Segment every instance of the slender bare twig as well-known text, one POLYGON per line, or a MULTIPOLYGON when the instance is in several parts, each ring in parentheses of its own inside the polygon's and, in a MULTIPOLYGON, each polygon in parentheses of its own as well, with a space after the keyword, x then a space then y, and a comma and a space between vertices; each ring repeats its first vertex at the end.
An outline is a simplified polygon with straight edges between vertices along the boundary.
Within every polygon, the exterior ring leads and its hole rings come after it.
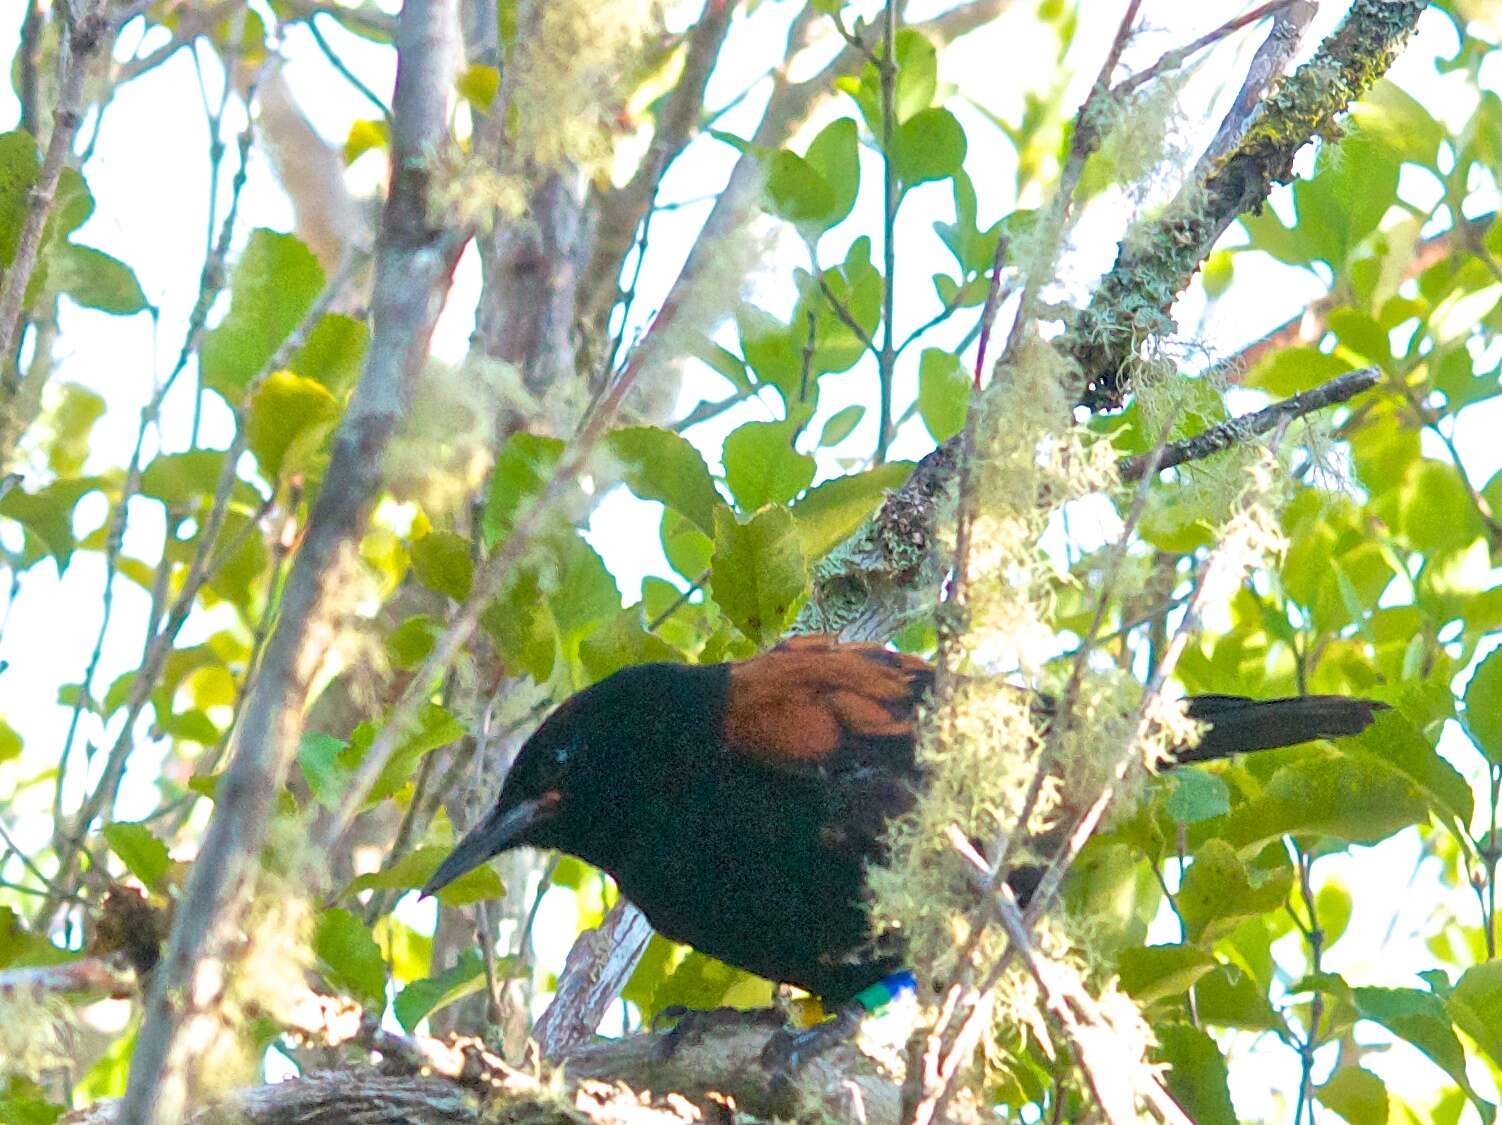
MULTIPOLYGON (((360 257, 352 255, 315 301, 303 319, 249 384, 236 414, 237 428, 220 470, 220 475, 193 557, 162 627, 147 638, 146 649, 125 706, 125 718, 97 783, 66 828, 60 818, 57 823, 59 867, 54 881, 59 888, 66 887, 78 850, 91 822, 113 799, 134 743, 136 720, 145 707, 178 634, 194 608, 198 594, 248 534, 252 534, 274 500, 274 494, 263 501, 259 512, 241 530, 234 541, 215 552, 228 509, 240 457, 248 440, 246 414, 257 387, 273 372, 286 366, 319 321, 341 295, 355 271, 360 257)), ((37 916, 47 918, 56 904, 48 901, 37 916)))
POLYGON ((385 121, 389 123, 391 119, 391 111, 384 101, 359 78, 338 55, 324 37, 317 27, 317 18, 320 13, 314 12, 303 22, 315 43, 330 64, 342 78, 375 107, 385 121))
POLYGON ((419 379, 441 302, 467 235, 433 226, 430 193, 434 161, 448 143, 447 102, 456 52, 451 48, 457 22, 454 0, 409 0, 400 15, 397 39, 398 68, 393 113, 391 183, 379 238, 372 308, 372 339, 362 378, 335 435, 333 455, 283 595, 282 612, 268 642, 198 861, 192 867, 163 960, 156 969, 132 1063, 121 1116, 134 1123, 180 1120, 189 1091, 187 1070, 193 1051, 178 1035, 200 992, 199 974, 218 959, 207 956, 211 941, 233 913, 251 878, 274 798, 295 749, 304 702, 330 637, 335 588, 345 558, 363 533, 383 477, 382 454, 401 419, 413 384, 419 379))
POLYGON ((883 335, 878 357, 879 394, 877 434, 874 464, 884 463, 892 436, 892 402, 896 357, 895 301, 897 264, 895 242, 896 220, 899 198, 894 146, 896 130, 896 97, 897 69, 895 51, 898 17, 896 0, 886 0, 883 12, 883 48, 880 57, 872 60, 878 74, 881 111, 881 152, 883 175, 883 335))
POLYGON ((1346 401, 1376 385, 1381 379, 1381 370, 1374 366, 1340 375, 1316 387, 1270 405, 1262 409, 1215 426, 1193 437, 1172 443, 1163 452, 1161 457, 1140 455, 1124 458, 1120 464, 1120 474, 1123 480, 1134 481, 1188 462, 1200 460, 1283 425, 1292 420, 1346 401))
POLYGON ((1167 71, 1177 69, 1186 59, 1247 26, 1271 15, 1279 15, 1295 3, 1302 3, 1304 0, 1266 0, 1266 2, 1247 12, 1232 18, 1188 44, 1168 51, 1152 65, 1122 81, 1110 91, 1113 97, 1127 96, 1167 71))

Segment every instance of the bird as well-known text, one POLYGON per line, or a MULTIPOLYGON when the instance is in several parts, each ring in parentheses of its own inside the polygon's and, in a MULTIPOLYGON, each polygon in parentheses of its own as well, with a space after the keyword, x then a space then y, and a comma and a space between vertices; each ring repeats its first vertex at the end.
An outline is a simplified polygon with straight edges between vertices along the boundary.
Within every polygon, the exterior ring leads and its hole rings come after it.
MULTIPOLYGON (((457 844, 421 890, 428 896, 502 851, 524 845, 566 852, 608 873, 660 934, 738 968, 819 996, 828 1011, 902 971, 902 950, 889 939, 873 941, 865 872, 882 858, 887 822, 913 807, 925 782, 915 748, 915 725, 936 673, 927 660, 877 645, 810 635, 791 638, 750 659, 714 664, 651 663, 629 666, 564 700, 517 753, 493 807, 457 844)), ((1370 700, 1324 694, 1258 701, 1234 695, 1190 696, 1186 712, 1209 725, 1197 744, 1176 749, 1170 766, 1361 732, 1386 705, 1370 700)), ((1014 873, 1019 898, 1036 885, 1036 869, 1014 873)))

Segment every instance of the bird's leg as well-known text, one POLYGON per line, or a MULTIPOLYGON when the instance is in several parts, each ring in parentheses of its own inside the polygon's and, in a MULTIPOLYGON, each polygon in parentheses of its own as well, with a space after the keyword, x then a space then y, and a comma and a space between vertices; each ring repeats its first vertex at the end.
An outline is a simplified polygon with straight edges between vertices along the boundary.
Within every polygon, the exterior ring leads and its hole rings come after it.
POLYGON ((814 1058, 853 1036, 868 1017, 884 1013, 888 1008, 902 1001, 912 1002, 916 996, 916 980, 909 970, 901 970, 866 988, 837 1009, 831 1018, 810 1028, 799 1030, 783 1027, 774 1032, 761 1052, 761 1064, 770 1073, 774 1085, 788 1083, 801 1068, 814 1058))
POLYGON ((780 1029, 784 1023, 784 1013, 778 1008, 739 1009, 731 1007, 720 1007, 712 1009, 693 1009, 678 1005, 670 1005, 655 1015, 651 1022, 651 1030, 656 1031, 667 1022, 674 1021, 673 1026, 666 1031, 653 1046, 653 1054, 660 1062, 669 1059, 683 1046, 716 1030, 765 1026, 769 1023, 780 1029))

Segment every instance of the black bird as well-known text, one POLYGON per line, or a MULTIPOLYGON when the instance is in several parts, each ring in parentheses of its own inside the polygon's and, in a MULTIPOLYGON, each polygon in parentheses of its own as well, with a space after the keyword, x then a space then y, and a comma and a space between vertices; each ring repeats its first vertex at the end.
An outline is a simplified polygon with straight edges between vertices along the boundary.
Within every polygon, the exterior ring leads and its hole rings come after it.
MULTIPOLYGON (((770 980, 800 985, 834 1007, 902 967, 901 949, 871 944, 865 881, 866 866, 881 857, 884 823, 910 808, 924 777, 914 758, 914 724, 918 705, 933 683, 933 668, 918 657, 823 637, 799 637, 746 661, 696 666, 664 662, 628 667, 562 703, 521 748, 491 812, 457 845, 422 891, 429 895, 499 852, 522 845, 563 850, 609 873, 661 934, 770 980)), ((1211 724, 1199 743, 1178 753, 1174 765, 1361 732, 1385 704, 1340 696, 1308 696, 1262 701, 1222 694, 1190 698, 1188 714, 1211 724)), ((1024 874, 1017 893, 1031 889, 1024 874)))

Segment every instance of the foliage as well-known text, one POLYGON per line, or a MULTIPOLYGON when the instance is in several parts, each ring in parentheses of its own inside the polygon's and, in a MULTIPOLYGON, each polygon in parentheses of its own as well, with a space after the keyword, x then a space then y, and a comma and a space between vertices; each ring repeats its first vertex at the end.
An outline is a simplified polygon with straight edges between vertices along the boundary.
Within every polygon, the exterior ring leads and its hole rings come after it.
MULTIPOLYGON (((1502 978, 1496 946, 1502 751, 1501 475, 1479 479, 1476 430, 1502 402, 1502 225, 1491 220, 1502 142, 1502 101, 1482 84, 1499 48, 1481 28, 1435 7, 1458 50, 1438 63, 1475 108, 1456 126, 1397 83, 1382 81, 1291 188, 1221 242, 1194 295, 1214 314, 1260 303, 1270 265, 1320 293, 1306 338, 1263 350, 1229 388, 1186 363, 1123 412, 1080 426, 1079 440, 1144 453, 1173 413, 1176 437, 1370 364, 1382 384, 1291 455, 1290 500, 1277 514, 1286 550, 1239 585, 1181 655, 1174 676, 1186 693, 1368 695, 1393 709, 1360 738, 1275 751, 1158 778, 1088 846, 1064 892, 1094 983, 1116 978, 1153 1029, 1172 1093, 1197 1121, 1230 1121, 1265 1058, 1292 1059, 1313 1099, 1351 1123, 1494 1118, 1502 1075, 1502 978), (1428 959, 1369 964, 1377 927, 1415 926, 1428 959), (1424 917, 1405 913, 1399 883, 1423 884, 1424 917), (1398 855, 1414 870, 1362 873, 1398 855), (1392 902, 1359 901, 1385 884, 1392 902)), ((555 702, 631 663, 743 658, 774 643, 796 621, 820 570, 913 469, 909 460, 963 432, 972 404, 977 336, 997 262, 1009 287, 1038 253, 1037 214, 1070 151, 1063 83, 1018 92, 1022 109, 993 115, 984 89, 955 90, 940 34, 902 27, 890 63, 875 49, 823 84, 824 110, 799 136, 764 145, 716 114, 679 161, 743 154, 757 165, 763 205, 800 259, 771 261, 784 299, 748 298, 680 350, 709 407, 702 417, 632 398, 577 477, 562 479, 604 356, 650 326, 627 267, 609 324, 581 324, 578 387, 536 386, 518 361, 483 355, 455 370, 434 361, 421 393, 453 434, 483 434, 465 453, 475 479, 384 496, 341 591, 343 617, 274 816, 273 840, 304 840, 336 812, 406 689, 496 557, 517 552, 459 665, 434 679, 363 802, 357 844, 318 857, 311 955, 323 988, 403 1027, 477 1027, 486 1014, 470 1000, 497 980, 529 999, 552 989, 554 964, 525 943, 542 893, 596 921, 612 895, 599 875, 566 858, 537 887, 481 867, 438 896, 449 918, 502 898, 509 943, 485 954, 433 931, 411 896, 492 791, 476 770, 555 702), (656 504, 642 538, 664 561, 633 591, 620 561, 636 545, 602 541, 590 523, 603 494, 656 504), (922 309, 891 304, 923 276, 922 309), (974 156, 1002 146, 1010 177, 974 156)), ((191 421, 145 411, 138 451, 101 439, 151 399, 61 380, 47 386, 0 488, 0 550, 10 611, 38 591, 105 589, 104 618, 67 632, 72 672, 48 700, 6 698, 0 726, 0 821, 29 845, 0 859, 0 970, 80 960, 104 885, 132 881, 164 909, 177 898, 209 816, 245 694, 277 624, 287 569, 321 497, 337 426, 350 415, 370 337, 361 301, 318 304, 338 275, 310 239, 240 223, 228 261, 209 254, 198 313, 176 326, 189 362, 161 381, 191 383, 191 421)), ((1109 591, 1099 660, 1139 675, 1155 666, 1245 462, 1234 452, 1156 482, 1119 566, 1101 537, 1057 525, 1019 548, 1047 561, 1053 676, 1109 591)), ((24 373, 62 364, 68 337, 105 317, 156 316, 136 271, 82 234, 101 188, 87 160, 64 174, 25 299, 30 341, 0 372, 10 406, 24 373)), ((612 190, 600 144, 642 161, 687 61, 684 36, 631 34, 632 64, 569 144, 587 151, 597 199, 612 190)), ((655 938, 624 993, 634 1027, 671 1006, 765 1003, 766 983, 655 938)), ((988 1087, 999 1113, 1031 1120, 1083 1096, 1072 1061, 1022 1033, 998 1045, 988 1087)), ((11 262, 42 155, 28 132, 0 134, 0 268, 11 262)), ((3 1074, 0 1118, 49 1122, 61 1103, 39 1074, 3 1074)), ((1025 13, 1065 69, 1079 66, 1077 6, 1047 1, 1025 13)), ((477 150, 506 72, 476 64, 459 83, 477 150)), ((270 33, 258 14, 203 33, 222 58, 254 59, 270 33)), ((624 236, 659 271, 649 227, 675 205, 665 177, 624 236)), ((387 121, 353 121, 340 158, 353 164, 390 147, 387 121)), ((127 1028, 80 1088, 93 1096, 116 1087, 135 1032, 127 1028)), ((353 8, 323 17, 385 43, 387 23, 353 8)), ((1117 168, 1095 165, 1088 206, 1111 208, 1117 168)), ((884 640, 931 653, 934 633, 925 619, 884 640)), ((1093 495, 1118 523, 1133 509, 1131 489, 1093 495)), ((140 22, 171 35, 174 6, 150 4, 140 22)), ((268 847, 267 866, 288 871, 310 859, 268 847)), ((808 14, 833 31, 842 6, 816 2, 808 14)), ((286 30, 316 18, 269 5, 286 30)), ((838 23, 847 37, 878 44, 869 26, 838 23)), ((476 190, 457 159, 452 195, 476 190)), ((34 637, 3 636, 11 661, 34 637)), ((139 381, 150 357, 121 361, 139 381)))

